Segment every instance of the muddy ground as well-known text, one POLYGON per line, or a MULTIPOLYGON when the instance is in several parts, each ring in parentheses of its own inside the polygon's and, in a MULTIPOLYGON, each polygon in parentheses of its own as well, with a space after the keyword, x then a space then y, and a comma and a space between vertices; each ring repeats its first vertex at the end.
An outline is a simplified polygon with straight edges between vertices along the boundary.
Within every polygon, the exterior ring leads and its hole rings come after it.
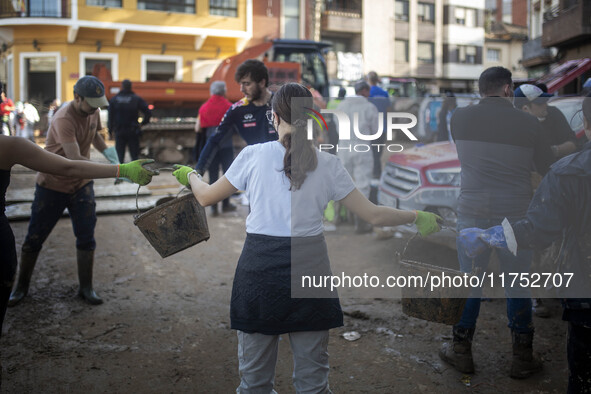
MULTIPOLYGON (((229 304, 234 269, 245 237, 244 222, 247 208, 241 207, 239 211, 209 218, 210 240, 163 260, 134 225, 131 212, 99 216, 96 233, 95 290, 106 302, 101 306, 89 306, 76 297, 77 283, 74 239, 68 218, 60 220, 44 247, 37 264, 28 297, 19 305, 8 310, 1 345, 3 393, 231 393, 239 383, 237 370, 236 335, 229 327, 229 304)), ((548 319, 535 318, 536 331, 535 346, 544 359, 544 373, 519 382, 508 377, 511 354, 510 332, 506 326, 505 301, 497 298, 483 303, 473 349, 477 373, 466 377, 441 362, 437 354, 440 343, 450 339, 450 327, 409 317, 402 312, 400 299, 342 294, 341 301, 345 314, 345 326, 331 331, 330 347, 330 384, 334 393, 412 393, 416 392, 533 393, 562 393, 566 388, 565 323, 560 320, 560 304, 552 299, 549 303, 553 316, 548 319), (343 333, 357 331, 362 336, 356 341, 344 340, 343 333)), ((397 272, 395 252, 404 249, 406 238, 379 239, 374 235, 356 235, 349 224, 325 234, 333 263, 352 272, 359 267, 380 274, 397 272)), ((409 244, 406 258, 457 268, 455 251, 416 238, 409 244)), ((281 342, 275 389, 280 393, 293 393, 289 342, 285 336, 281 342)), ((11 187, 33 187, 34 174, 16 168, 11 187)), ((19 253, 27 228, 27 221, 12 222, 19 253)), ((175 184, 166 172, 154 184, 175 184)))

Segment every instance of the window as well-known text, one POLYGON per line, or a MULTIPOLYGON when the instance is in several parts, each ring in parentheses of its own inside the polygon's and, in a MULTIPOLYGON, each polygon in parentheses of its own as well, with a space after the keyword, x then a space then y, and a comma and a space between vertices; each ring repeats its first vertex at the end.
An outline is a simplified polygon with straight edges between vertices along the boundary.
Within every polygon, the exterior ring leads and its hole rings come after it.
POLYGON ((138 0, 137 5, 137 10, 151 10, 172 12, 187 13, 195 13, 195 0, 138 0))
POLYGON ((233 17, 237 17, 237 0, 209 0, 209 11, 210 15, 216 15, 233 17))
POLYGON ((395 2, 395 19, 398 20, 404 21, 408 21, 409 17, 409 1, 397 0, 395 2))
POLYGON ((512 0, 503 0, 502 3, 502 22, 507 23, 511 24, 512 22, 512 0))
POLYGON ((30 0, 29 2, 25 2, 22 4, 26 4, 25 8, 29 7, 27 16, 34 17, 62 17, 62 10, 61 3, 56 0, 30 0))
POLYGON ((146 61, 146 80, 151 81, 174 81, 176 72, 176 63, 169 61, 146 61))
POLYGON ((121 8, 122 6, 122 1, 120 0, 86 0, 86 5, 93 6, 107 7, 116 8, 121 8))
POLYGON ((466 9, 465 12, 466 17, 465 21, 465 25, 468 27, 476 27, 476 10, 474 9, 466 9))
POLYGON ((434 16, 434 4, 424 3, 418 3, 418 10, 417 8, 418 16, 418 21, 433 23, 435 19, 434 16))
POLYGON ((476 64, 476 56, 477 50, 475 46, 459 46, 458 49, 458 61, 459 63, 470 64, 476 64))
POLYGON ((292 39, 299 39, 300 11, 300 0, 283 0, 282 8, 283 14, 283 38, 292 39))
POLYGON ((464 8, 456 7, 454 11, 455 23, 461 25, 465 25, 466 23, 466 9, 464 8))
POLYGON ((418 63, 427 64, 434 64, 434 44, 430 42, 418 42, 417 51, 417 57, 418 63))
POLYGON ((464 8, 460 7, 456 7, 454 12, 454 16, 455 24, 462 25, 469 27, 476 27, 476 10, 474 9, 464 8))
POLYGON ((501 59, 501 53, 500 49, 492 48, 488 48, 487 51, 487 60, 493 62, 499 62, 501 59))
POLYGON ((395 40, 395 63, 406 63, 409 61, 408 48, 408 41, 402 40, 395 40))
POLYGON ((115 53, 79 52, 79 76, 90 75, 101 76, 98 78, 106 77, 112 80, 118 80, 118 55, 115 53))
POLYGON ((111 74, 112 72, 112 65, 110 59, 99 59, 85 58, 85 66, 84 75, 98 75, 99 73, 98 71, 103 68, 111 74), (97 71, 95 72, 92 71, 97 71))

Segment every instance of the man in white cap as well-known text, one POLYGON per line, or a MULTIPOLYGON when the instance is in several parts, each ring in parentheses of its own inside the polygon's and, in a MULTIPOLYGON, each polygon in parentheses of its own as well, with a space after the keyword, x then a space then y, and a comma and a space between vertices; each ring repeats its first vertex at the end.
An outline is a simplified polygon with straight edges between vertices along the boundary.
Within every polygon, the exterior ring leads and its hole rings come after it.
POLYGON ((543 137, 550 146, 555 160, 577 151, 576 137, 571 128, 566 118, 558 108, 552 106, 548 106, 548 101, 553 95, 545 92, 540 87, 530 84, 522 84, 514 92, 516 107, 538 118, 542 127, 543 137))
MULTIPOLYGON (((94 235, 96 220, 95 201, 92 180, 63 177, 40 172, 37 176, 35 193, 27 235, 23 243, 17 284, 10 297, 9 306, 14 306, 26 296, 36 261, 43 244, 62 215, 65 208, 68 208, 76 240, 78 271, 80 287, 78 294, 87 302, 95 305, 104 302, 94 291, 92 285, 92 279, 94 252, 96 246, 94 235)), ((94 76, 84 76, 78 80, 74 87, 74 100, 65 104, 55 113, 48 131, 45 149, 72 160, 89 160, 91 144, 111 161, 118 159, 114 147, 108 148, 99 132, 102 130, 98 108, 108 106, 103 83, 94 76)))

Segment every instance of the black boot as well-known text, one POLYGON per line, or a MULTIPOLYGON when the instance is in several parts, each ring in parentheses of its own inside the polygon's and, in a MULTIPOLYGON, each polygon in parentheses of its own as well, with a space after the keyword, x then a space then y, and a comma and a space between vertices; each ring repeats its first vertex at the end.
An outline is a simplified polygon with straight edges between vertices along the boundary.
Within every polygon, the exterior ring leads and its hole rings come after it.
POLYGON ((17 282, 16 287, 11 294, 8 303, 9 308, 17 304, 27 295, 32 275, 39 253, 39 251, 33 252, 28 252, 22 251, 17 282))
POLYGON ((83 250, 77 249, 77 259, 79 283, 80 286, 78 295, 88 303, 94 305, 102 304, 103 300, 97 295, 93 289, 92 284, 93 269, 94 251, 83 250))
POLYGON ((474 328, 468 329, 465 328, 453 327, 453 343, 444 343, 439 352, 440 358, 451 365, 460 372, 465 373, 474 373, 474 367, 471 349, 472 341, 475 330, 474 328))
POLYGON ((512 331, 513 351, 513 356, 510 375, 512 378, 521 379, 526 378, 542 370, 542 362, 538 355, 533 354, 533 332, 529 333, 521 334, 512 331))

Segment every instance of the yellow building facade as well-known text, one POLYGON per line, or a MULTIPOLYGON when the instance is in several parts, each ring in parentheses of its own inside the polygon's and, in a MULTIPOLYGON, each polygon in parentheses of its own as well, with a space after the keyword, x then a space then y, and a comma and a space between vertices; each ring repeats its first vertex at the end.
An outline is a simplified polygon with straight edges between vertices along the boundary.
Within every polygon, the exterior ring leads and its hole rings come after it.
POLYGON ((207 74, 212 71, 219 61, 240 51, 252 37, 252 0, 0 0, 0 79, 9 97, 16 101, 29 100, 38 107, 45 106, 55 98, 65 101, 73 99, 73 86, 81 76, 94 74, 102 79, 142 81, 155 80, 193 82, 202 82, 207 74))

